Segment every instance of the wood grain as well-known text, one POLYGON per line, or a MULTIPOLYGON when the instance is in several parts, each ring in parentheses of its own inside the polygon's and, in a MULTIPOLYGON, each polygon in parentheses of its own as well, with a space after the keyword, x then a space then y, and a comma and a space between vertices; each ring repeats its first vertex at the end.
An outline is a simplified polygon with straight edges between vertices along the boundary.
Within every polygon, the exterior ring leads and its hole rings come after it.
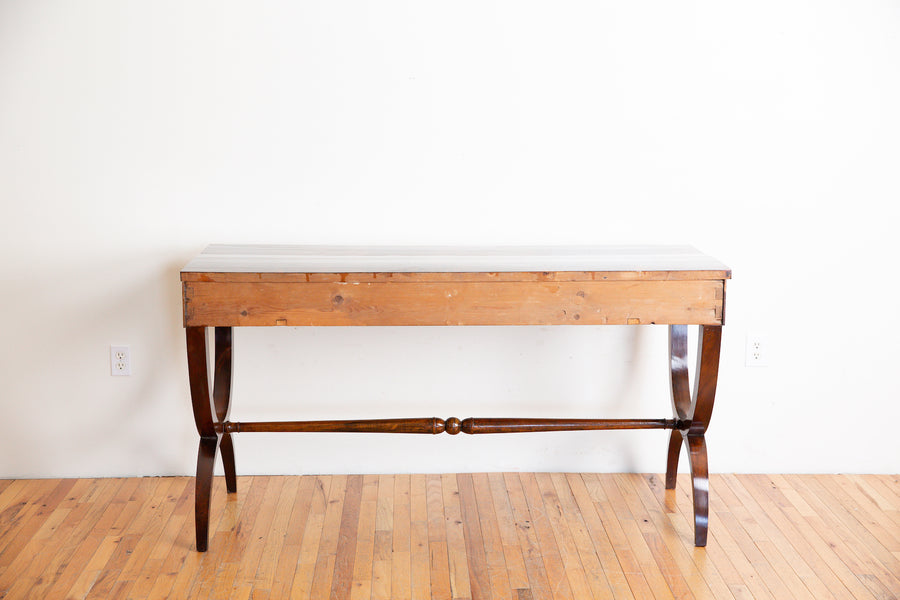
POLYGON ((847 598, 862 600, 900 597, 894 541, 900 531, 895 516, 900 509, 900 480, 894 475, 711 475, 711 516, 716 522, 705 549, 692 546, 691 482, 682 477, 675 489, 665 490, 663 475, 609 474, 477 474, 268 477, 240 477, 237 494, 227 494, 221 482, 213 486, 212 503, 219 518, 209 526, 213 541, 207 554, 193 552, 192 478, 0 481, 0 537, 0 598, 285 598, 488 598, 494 600, 530 598, 847 598))
POLYGON ((224 283, 200 281, 183 283, 184 326, 341 326, 510 325, 697 324, 722 324, 724 308, 724 280, 690 280, 686 281, 485 282, 359 283, 224 283))

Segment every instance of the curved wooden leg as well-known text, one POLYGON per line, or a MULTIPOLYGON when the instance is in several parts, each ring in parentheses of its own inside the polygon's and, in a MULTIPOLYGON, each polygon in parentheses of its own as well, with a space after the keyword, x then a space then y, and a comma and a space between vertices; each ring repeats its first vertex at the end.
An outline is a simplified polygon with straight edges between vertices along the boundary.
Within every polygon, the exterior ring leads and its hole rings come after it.
POLYGON ((190 386, 193 413, 197 430, 201 437, 216 437, 217 434, 213 417, 215 413, 210 392, 210 383, 208 369, 208 347, 205 327, 186 327, 186 339, 190 386))
POLYGON ((690 416, 689 434, 702 435, 707 429, 712 412, 716 393, 721 341, 722 326, 701 326, 697 354, 697 365, 694 389, 694 400, 690 416))
MULTIPOLYGON (((674 418, 678 421, 685 422, 690 416, 692 409, 687 358, 688 350, 688 334, 686 325, 669 325, 669 365, 671 388, 671 398, 674 418)), ((666 482, 665 489, 674 489, 676 484, 678 462, 683 438, 680 430, 674 429, 670 437, 667 459, 666 482)))
POLYGON ((222 435, 220 447, 226 483, 226 489, 228 493, 236 493, 236 472, 232 437, 230 433, 226 433, 222 435))
POLYGON ((687 360, 687 325, 669 325, 669 356, 673 412, 679 428, 672 431, 668 448, 666 478, 666 489, 672 489, 676 486, 677 469, 682 439, 688 452, 692 480, 696 546, 705 546, 707 541, 709 505, 708 463, 705 436, 713 408, 716 393, 722 325, 700 326, 696 373, 693 394, 689 392, 687 360))
POLYGON ((693 501, 695 528, 695 546, 701 547, 706 546, 707 542, 709 503, 708 497, 709 491, 707 453, 704 435, 686 435, 685 440, 689 452, 693 493, 693 501))
MULTIPOLYGON (((215 327, 214 389, 213 394, 217 423, 223 423, 229 419, 233 376, 232 367, 232 342, 233 336, 231 327, 215 327)), ((224 433, 220 444, 226 483, 226 488, 229 493, 236 493, 236 471, 232 436, 228 433, 224 433)))
POLYGON ((707 451, 704 435, 707 429, 713 409, 715 397, 720 354, 722 326, 701 326, 698 347, 697 366, 694 390, 694 400, 690 418, 690 425, 685 436, 690 458, 693 487, 693 497, 695 520, 695 546, 705 546, 707 541, 709 492, 707 451))
POLYGON ((197 468, 195 484, 195 522, 196 544, 198 552, 206 552, 208 545, 209 518, 214 466, 218 441, 217 437, 210 438, 205 437, 200 440, 198 452, 197 468))
POLYGON ((226 484, 229 491, 235 491, 236 485, 233 446, 230 436, 223 436, 223 423, 228 417, 231 387, 231 328, 217 328, 215 350, 215 386, 211 394, 208 361, 209 349, 205 327, 186 327, 187 354, 192 404, 196 427, 200 437, 195 485, 195 524, 197 551, 206 552, 208 541, 209 516, 214 467, 217 450, 221 442, 225 442, 222 451, 226 474, 226 484))
POLYGON ((665 489, 674 489, 676 485, 677 470, 683 438, 681 431, 674 428, 671 432, 668 450, 665 484, 665 489))

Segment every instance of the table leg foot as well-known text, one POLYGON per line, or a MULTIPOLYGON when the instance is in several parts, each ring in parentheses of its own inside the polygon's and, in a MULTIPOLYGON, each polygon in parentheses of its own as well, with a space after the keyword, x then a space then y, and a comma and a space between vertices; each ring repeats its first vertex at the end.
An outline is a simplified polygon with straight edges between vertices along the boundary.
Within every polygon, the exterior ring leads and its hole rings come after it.
POLYGON ((197 471, 195 481, 195 528, 197 551, 206 552, 208 545, 208 536, 213 472, 218 442, 218 438, 201 438, 198 451, 197 471))

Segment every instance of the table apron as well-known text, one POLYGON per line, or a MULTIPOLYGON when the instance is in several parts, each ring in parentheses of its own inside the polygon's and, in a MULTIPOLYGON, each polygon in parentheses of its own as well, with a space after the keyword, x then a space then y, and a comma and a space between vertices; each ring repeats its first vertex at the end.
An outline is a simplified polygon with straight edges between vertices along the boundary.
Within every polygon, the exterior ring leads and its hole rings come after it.
POLYGON ((183 281, 184 326, 367 326, 438 325, 613 325, 660 324, 719 325, 723 323, 725 280, 651 280, 647 281, 616 281, 504 282, 500 281, 476 282, 283 282, 279 283, 183 281))

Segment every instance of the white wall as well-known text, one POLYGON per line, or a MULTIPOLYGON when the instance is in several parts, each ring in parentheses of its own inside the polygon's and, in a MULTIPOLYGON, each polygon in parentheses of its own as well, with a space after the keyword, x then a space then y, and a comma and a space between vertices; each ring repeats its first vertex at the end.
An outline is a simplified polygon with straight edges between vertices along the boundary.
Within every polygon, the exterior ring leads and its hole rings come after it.
MULTIPOLYGON (((898 472, 900 412, 896 232, 900 208, 900 12, 895 1, 635 2, 410 1, 156 2, 0 0, 0 276, 3 322, 0 349, 0 477, 186 474, 193 470, 197 438, 191 416, 180 314, 179 268, 208 242, 352 243, 691 243, 732 266, 718 401, 708 437, 711 470, 723 472, 898 472), (744 368, 744 335, 761 330, 770 334, 771 366, 744 368), (134 376, 113 379, 108 368, 109 343, 131 344, 134 376)), ((241 330, 236 333, 235 420, 397 416, 669 416, 664 328, 570 328, 416 328, 241 330)), ((667 433, 656 431, 456 437, 243 434, 236 441, 240 473, 473 471, 477 470, 662 471, 667 433)))

